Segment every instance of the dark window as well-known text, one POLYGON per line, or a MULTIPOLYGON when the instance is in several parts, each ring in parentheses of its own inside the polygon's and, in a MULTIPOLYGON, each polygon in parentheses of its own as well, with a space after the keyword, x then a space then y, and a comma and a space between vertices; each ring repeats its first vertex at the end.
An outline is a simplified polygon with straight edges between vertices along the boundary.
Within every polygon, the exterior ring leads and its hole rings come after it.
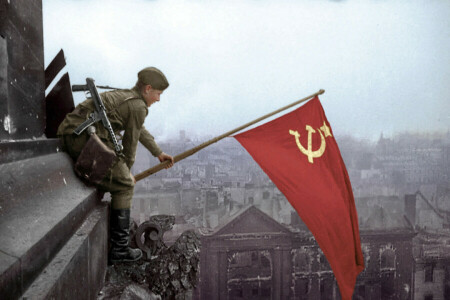
POLYGON ((252 265, 257 265, 258 263, 258 256, 259 256, 257 252, 253 252, 252 251, 251 256, 252 265))
POLYGON ((381 269, 391 269, 395 268, 395 253, 394 251, 390 249, 387 249, 382 252, 380 260, 381 264, 381 269))
POLYGON ((320 299, 323 300, 332 300, 333 298, 333 279, 329 278, 322 278, 324 279, 320 280, 320 299))
POLYGON ((427 264, 424 269, 425 273, 425 282, 433 282, 433 268, 434 270, 433 264, 427 264))
POLYGON ((252 294, 253 296, 257 296, 259 291, 258 287, 253 287, 252 290, 252 294))
POLYGON ((261 266, 264 268, 270 268, 270 261, 266 256, 262 255, 261 256, 261 266))
POLYGON ((357 291, 357 295, 361 297, 363 299, 365 299, 365 285, 359 285, 355 290, 357 291))
POLYGON ((231 288, 229 292, 230 299, 239 299, 243 297, 243 291, 241 287, 234 287, 236 288, 231 288))
POLYGON ((424 298, 424 300, 433 300, 433 295, 425 295, 424 298))
POLYGON ((301 272, 308 272, 310 269, 310 259, 309 255, 305 252, 300 252, 295 256, 294 267, 296 271, 301 272))
POLYGON ((390 271, 383 271, 381 274, 381 279, 380 277, 381 285, 381 299, 387 299, 392 297, 395 293, 395 278, 394 273, 396 272, 392 270, 390 271))
POLYGON ((158 210, 158 199, 156 198, 151 198, 150 201, 150 209, 151 211, 155 211, 158 210))
POLYGON ((261 291, 261 296, 268 297, 272 296, 271 295, 271 288, 262 288, 261 291))
POLYGON ((295 285, 295 293, 296 299, 303 300, 303 299, 307 299, 307 297, 309 290, 309 279, 307 278, 300 278, 296 280, 295 285))
POLYGON ((232 254, 229 256, 230 262, 230 267, 236 268, 250 266, 251 264, 251 254, 252 253, 243 251, 244 252, 236 252, 232 254))
POLYGON ((445 267, 445 272, 444 279, 446 283, 444 289, 444 299, 450 299, 450 264, 445 267))
POLYGON ((269 199, 270 193, 268 191, 264 191, 263 194, 263 199, 269 199))

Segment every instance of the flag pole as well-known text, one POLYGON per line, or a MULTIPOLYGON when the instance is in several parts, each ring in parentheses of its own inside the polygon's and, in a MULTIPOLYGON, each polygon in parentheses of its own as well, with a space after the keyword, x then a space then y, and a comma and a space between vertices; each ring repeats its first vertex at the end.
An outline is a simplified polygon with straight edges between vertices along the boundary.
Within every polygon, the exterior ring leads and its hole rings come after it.
MULTIPOLYGON (((174 161, 175 163, 181 160, 194 154, 200 150, 212 144, 217 142, 222 139, 242 130, 252 125, 276 114, 287 109, 299 104, 319 95, 323 94, 325 91, 322 89, 317 92, 313 94, 301 99, 270 113, 265 115, 250 122, 239 127, 214 138, 199 145, 178 155, 174 156, 174 161)), ((170 161, 165 161, 148 169, 134 176, 136 181, 138 181, 155 173, 167 167, 170 161)))

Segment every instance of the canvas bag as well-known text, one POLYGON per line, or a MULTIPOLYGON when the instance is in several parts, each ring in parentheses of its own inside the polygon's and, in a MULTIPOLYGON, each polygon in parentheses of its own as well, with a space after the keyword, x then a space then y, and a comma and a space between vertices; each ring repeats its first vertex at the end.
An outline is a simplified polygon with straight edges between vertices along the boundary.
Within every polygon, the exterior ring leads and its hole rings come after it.
POLYGON ((104 144, 98 136, 93 132, 80 154, 75 164, 75 170, 76 174, 88 183, 94 185, 99 184, 106 175, 116 161, 117 160, 117 156, 115 152, 104 144))

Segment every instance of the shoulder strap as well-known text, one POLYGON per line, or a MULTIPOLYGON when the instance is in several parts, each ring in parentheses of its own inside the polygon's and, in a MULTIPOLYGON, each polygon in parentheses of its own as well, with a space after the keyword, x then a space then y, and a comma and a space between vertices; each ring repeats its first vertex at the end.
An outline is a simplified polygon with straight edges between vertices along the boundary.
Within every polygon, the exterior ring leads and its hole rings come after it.
POLYGON ((118 109, 118 106, 120 106, 121 105, 130 100, 138 99, 142 99, 140 98, 135 96, 131 96, 127 98, 125 98, 121 103, 117 104, 119 105, 115 107, 114 107, 110 110, 107 112, 109 113, 118 109))
POLYGON ((141 98, 134 96, 130 96, 132 97, 129 97, 125 99, 124 99, 123 103, 124 102, 135 99, 141 99, 141 98))

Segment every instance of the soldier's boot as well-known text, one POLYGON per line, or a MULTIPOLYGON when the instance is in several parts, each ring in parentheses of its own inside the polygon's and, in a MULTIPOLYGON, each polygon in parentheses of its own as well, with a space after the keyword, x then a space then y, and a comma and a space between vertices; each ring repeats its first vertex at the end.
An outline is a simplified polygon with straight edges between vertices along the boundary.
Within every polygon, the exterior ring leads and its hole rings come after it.
POLYGON ((110 238, 111 246, 109 254, 109 260, 111 264, 119 262, 131 262, 139 260, 142 256, 142 251, 139 249, 134 249, 129 247, 130 218, 130 209, 111 209, 110 226, 110 238))

